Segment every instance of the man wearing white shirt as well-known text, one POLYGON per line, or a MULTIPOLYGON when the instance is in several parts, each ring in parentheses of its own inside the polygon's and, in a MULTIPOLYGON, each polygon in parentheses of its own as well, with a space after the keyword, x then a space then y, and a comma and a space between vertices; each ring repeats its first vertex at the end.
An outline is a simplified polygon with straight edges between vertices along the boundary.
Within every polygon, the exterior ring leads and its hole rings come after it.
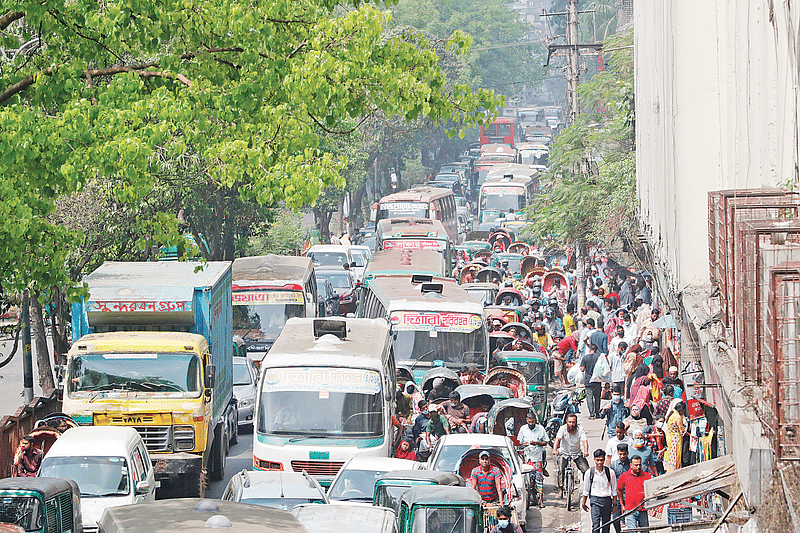
POLYGON ((605 465, 606 452, 602 449, 596 449, 593 454, 595 466, 585 472, 582 485, 583 489, 581 501, 581 506, 584 511, 591 513, 592 525, 592 533, 609 533, 611 524, 611 514, 617 500, 616 481, 616 473, 605 465), (602 529, 601 524, 606 524, 602 529))
POLYGON ((624 359, 624 355, 628 348, 627 342, 622 341, 616 344, 615 349, 610 349, 609 359, 609 363, 611 371, 612 391, 616 386, 621 392, 624 388, 625 380, 624 359))

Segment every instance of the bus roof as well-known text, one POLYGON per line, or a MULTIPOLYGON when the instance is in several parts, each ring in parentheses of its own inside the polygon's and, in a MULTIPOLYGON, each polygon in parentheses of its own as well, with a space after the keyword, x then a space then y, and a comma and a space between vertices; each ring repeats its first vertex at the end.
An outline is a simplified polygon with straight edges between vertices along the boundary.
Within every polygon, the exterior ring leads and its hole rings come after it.
POLYGON ((445 260, 441 253, 433 250, 399 249, 391 249, 375 252, 367 264, 363 277, 367 279, 378 276, 409 276, 413 274, 423 274, 442 277, 446 276, 446 269, 445 260))
POLYGON ((390 202, 429 202, 445 196, 452 195, 452 190, 443 189, 429 186, 418 186, 412 188, 385 196, 380 199, 379 203, 390 202))
POLYGON ((516 175, 512 177, 508 178, 503 175, 497 175, 489 177, 489 175, 481 186, 481 189, 488 187, 501 187, 505 185, 514 186, 526 187, 533 183, 535 185, 538 181, 535 176, 520 176, 516 175))
POLYGON ((237 258, 233 263, 232 270, 234 284, 238 282, 298 282, 303 285, 313 274, 313 264, 311 259, 307 257, 286 256, 270 254, 270 255, 237 258))
POLYGON ((395 278, 374 278, 367 281, 367 285, 382 300, 389 303, 386 307, 387 312, 398 310, 443 311, 458 311, 483 315, 484 307, 465 291, 453 280, 436 280, 432 283, 443 285, 441 294, 434 292, 422 293, 422 284, 412 284, 410 276, 402 281, 395 278))
POLYGON ((505 163, 500 165, 496 165, 487 173, 487 179, 501 178, 505 175, 509 174, 515 176, 532 177, 540 173, 540 169, 532 165, 512 163, 505 163))
POLYGON ((516 149, 508 145, 504 144, 484 144, 481 148, 481 156, 500 153, 505 154, 509 154, 513 155, 516 153, 516 149))
POLYGON ((441 221, 437 220, 425 219, 410 217, 394 217, 380 220, 377 225, 376 232, 379 237, 384 239, 395 237, 407 237, 448 238, 448 234, 441 221))
POLYGON ((290 318, 268 353, 262 361, 262 368, 278 366, 344 366, 358 361, 357 367, 381 369, 389 340, 389 326, 385 319, 342 318, 330 319, 298 318, 290 318), (324 335, 316 339, 314 335, 314 321, 346 322, 346 338, 340 339, 332 334, 324 335))

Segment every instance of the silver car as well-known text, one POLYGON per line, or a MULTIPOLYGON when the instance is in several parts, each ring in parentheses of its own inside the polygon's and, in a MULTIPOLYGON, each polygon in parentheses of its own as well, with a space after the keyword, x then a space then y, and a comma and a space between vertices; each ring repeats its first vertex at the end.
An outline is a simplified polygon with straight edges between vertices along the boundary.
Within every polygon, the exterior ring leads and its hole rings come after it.
POLYGON ((238 426, 252 426, 254 414, 255 398, 257 388, 258 372, 253 361, 246 357, 233 357, 233 389, 234 395, 238 401, 238 426))
POLYGON ((315 479, 304 471, 302 473, 274 471, 249 471, 243 470, 233 476, 226 487, 221 499, 226 500, 263 506, 291 511, 294 506, 307 503, 318 503, 325 504, 330 503, 324 490, 315 479))

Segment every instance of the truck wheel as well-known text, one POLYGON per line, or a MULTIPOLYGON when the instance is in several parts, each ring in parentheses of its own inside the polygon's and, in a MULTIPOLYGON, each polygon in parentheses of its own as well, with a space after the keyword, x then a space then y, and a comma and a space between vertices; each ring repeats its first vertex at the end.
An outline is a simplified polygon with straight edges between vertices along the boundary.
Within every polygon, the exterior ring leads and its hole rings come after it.
POLYGON ((212 447, 212 455, 210 459, 210 469, 209 476, 212 481, 219 481, 223 479, 225 474, 226 452, 227 435, 226 424, 219 424, 216 433, 212 447))

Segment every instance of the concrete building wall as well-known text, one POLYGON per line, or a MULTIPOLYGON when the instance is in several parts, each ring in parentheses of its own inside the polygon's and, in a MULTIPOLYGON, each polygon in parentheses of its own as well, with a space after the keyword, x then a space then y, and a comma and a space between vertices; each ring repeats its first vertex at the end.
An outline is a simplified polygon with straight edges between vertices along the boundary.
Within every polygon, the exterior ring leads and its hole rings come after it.
POLYGON ((798 144, 798 20, 800 12, 790 4, 759 0, 720 0, 705 2, 666 0, 658 2, 638 2, 634 13, 637 159, 637 186, 642 227, 666 273, 667 281, 675 290, 708 282, 707 191, 720 189, 770 187, 797 182, 798 144))

